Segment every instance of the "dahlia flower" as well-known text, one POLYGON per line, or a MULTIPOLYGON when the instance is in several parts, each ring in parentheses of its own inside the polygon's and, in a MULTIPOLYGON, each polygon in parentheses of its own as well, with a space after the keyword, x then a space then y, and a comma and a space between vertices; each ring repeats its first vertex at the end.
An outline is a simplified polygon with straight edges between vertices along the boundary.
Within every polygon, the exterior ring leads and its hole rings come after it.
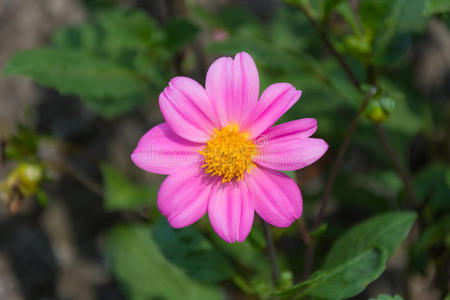
POLYGON ((210 222, 216 233, 227 242, 244 241, 251 230, 255 212, 268 223, 278 227, 288 227, 302 215, 302 196, 295 181, 280 171, 290 171, 300 169, 316 161, 326 152, 328 145, 324 140, 310 137, 317 130, 317 121, 311 118, 301 119, 273 126, 278 119, 297 102, 302 93, 287 83, 277 83, 270 85, 259 98, 259 76, 255 63, 249 54, 242 52, 233 57, 221 57, 212 64, 207 73, 205 88, 195 81, 186 77, 174 77, 159 97, 159 103, 165 122, 155 126, 142 137, 131 156, 132 161, 141 169, 154 173, 168 175, 160 188, 157 199, 157 206, 173 228, 182 228, 192 224, 208 213, 210 222))

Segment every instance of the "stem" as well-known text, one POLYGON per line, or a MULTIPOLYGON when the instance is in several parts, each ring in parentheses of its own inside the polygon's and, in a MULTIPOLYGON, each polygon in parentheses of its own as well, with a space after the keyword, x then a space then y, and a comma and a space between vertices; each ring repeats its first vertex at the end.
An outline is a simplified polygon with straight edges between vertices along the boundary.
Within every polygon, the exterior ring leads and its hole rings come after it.
POLYGON ((262 221, 264 234, 266 240, 269 256, 271 263, 272 275, 272 279, 275 287, 277 286, 280 276, 278 261, 278 257, 276 251, 276 250, 270 231, 269 225, 263 220, 260 221, 262 221))
POLYGON ((297 223, 298 223, 298 228, 303 241, 306 245, 309 245, 311 242, 311 238, 308 229, 306 225, 303 221, 302 219, 299 219, 297 223))
MULTIPOLYGON (((185 4, 183 0, 170 0, 166 1, 168 9, 168 16, 171 18, 182 16, 186 16, 186 11, 185 4)), ((185 53, 184 49, 180 49, 175 55, 174 60, 176 74, 182 74, 182 63, 184 59, 185 53)))
POLYGON ((305 255, 304 269, 302 277, 302 281, 307 280, 312 270, 314 260, 316 244, 318 242, 315 240, 313 240, 312 243, 308 244, 305 255))
MULTIPOLYGON (((350 125, 345 134, 344 139, 339 148, 337 156, 335 160, 331 169, 330 175, 326 183, 326 186, 320 202, 320 206, 319 211, 314 222, 313 229, 317 229, 322 222, 325 213, 329 198, 345 153, 346 153, 352 137, 356 128, 358 121, 373 95, 376 93, 376 88, 372 88, 366 96, 363 102, 359 108, 350 125)), ((316 241, 314 240, 308 244, 305 256, 305 265, 303 277, 305 279, 308 277, 312 269, 316 245, 316 241)))
POLYGON ((359 120, 363 112, 367 106, 369 102, 372 97, 376 92, 376 88, 372 88, 366 96, 363 102, 359 108, 350 125, 345 134, 343 141, 340 146, 338 152, 337 156, 335 160, 331 169, 330 175, 325 188, 321 201, 320 208, 315 220, 313 228, 316 229, 321 224, 332 189, 343 158, 347 150, 359 120))
MULTIPOLYGON (((321 205, 317 216, 314 223, 313 229, 316 229, 322 222, 328 201, 330 195, 341 163, 350 142, 359 119, 366 106, 371 98, 375 93, 377 89, 373 88, 366 97, 358 111, 345 135, 344 140, 339 149, 338 154, 334 163, 321 200, 321 205)), ((415 203, 417 203, 417 197, 414 191, 411 177, 407 169, 403 167, 401 161, 392 145, 389 137, 382 126, 379 124, 374 124, 375 128, 383 146, 384 150, 392 162, 394 167, 402 180, 409 198, 415 203)), ((320 37, 333 56, 336 58, 344 70, 349 80, 358 91, 362 91, 361 86, 355 74, 343 57, 335 48, 330 40, 319 24, 314 18, 307 7, 300 5, 298 7, 318 33, 320 37)), ((305 261, 304 280, 308 277, 312 269, 316 244, 314 239, 308 246, 305 256, 305 261)), ((375 71, 373 66, 368 66, 367 70, 368 74, 368 81, 375 84, 376 78, 375 71)))
POLYGON ((338 61, 346 73, 348 78, 357 90, 361 90, 360 84, 356 76, 351 68, 347 63, 342 55, 338 52, 329 39, 327 35, 322 29, 320 25, 314 18, 311 14, 308 8, 300 4, 298 7, 306 17, 311 24, 315 29, 324 43, 331 53, 338 61))
POLYGON ((403 165, 395 150, 395 149, 387 133, 384 128, 381 124, 374 124, 374 126, 380 139, 382 145, 385 151, 392 163, 397 172, 403 181, 408 198, 413 202, 408 204, 415 205, 418 203, 418 198, 414 190, 412 181, 411 176, 407 169, 403 165))
MULTIPOLYGON (((344 156, 347 150, 359 120, 363 112, 367 106, 372 96, 376 93, 376 89, 372 88, 366 96, 353 119, 345 135, 342 143, 339 148, 338 153, 331 170, 330 176, 326 184, 325 190, 321 200, 319 211, 314 222, 313 229, 317 229, 322 222, 335 180, 344 156)), ((329 39, 327 35, 322 29, 320 25, 313 17, 306 6, 298 5, 299 8, 318 33, 320 37, 333 56, 335 57, 345 71, 347 76, 351 82, 358 91, 361 91, 361 86, 356 76, 341 54, 337 51, 329 39)), ((308 244, 305 256, 305 267, 303 276, 305 280, 309 275, 312 269, 316 244, 315 240, 308 244)))
POLYGON ((87 175, 67 163, 63 162, 49 161, 45 163, 53 168, 69 175, 73 177, 93 193, 100 197, 103 197, 103 189, 101 185, 87 175))

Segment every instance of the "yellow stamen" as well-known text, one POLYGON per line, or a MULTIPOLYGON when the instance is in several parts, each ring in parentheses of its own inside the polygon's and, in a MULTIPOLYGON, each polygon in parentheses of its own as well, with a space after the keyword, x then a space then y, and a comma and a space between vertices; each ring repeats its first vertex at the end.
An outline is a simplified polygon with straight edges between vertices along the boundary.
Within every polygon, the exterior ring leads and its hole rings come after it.
POLYGON ((258 153, 255 145, 251 139, 249 141, 248 134, 240 131, 239 126, 235 124, 231 124, 219 130, 215 129, 211 138, 207 143, 205 148, 198 152, 204 156, 204 164, 200 167, 205 168, 205 172, 212 176, 217 175, 222 177, 222 182, 228 182, 234 180, 238 181, 242 179, 246 170, 250 170, 254 165, 251 158, 258 153))

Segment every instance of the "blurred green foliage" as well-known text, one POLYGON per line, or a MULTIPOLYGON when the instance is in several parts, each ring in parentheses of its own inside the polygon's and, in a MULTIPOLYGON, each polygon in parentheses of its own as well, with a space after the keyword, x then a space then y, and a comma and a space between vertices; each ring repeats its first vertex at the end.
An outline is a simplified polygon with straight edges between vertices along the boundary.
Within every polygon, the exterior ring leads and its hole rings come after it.
POLYGON ((132 183, 129 179, 124 177, 122 173, 114 169, 111 165, 104 164, 101 169, 102 170, 104 191, 104 207, 106 211, 125 210, 134 210, 144 206, 145 205, 151 205, 156 199, 157 192, 156 188, 147 185, 141 186, 132 183))
POLYGON ((188 228, 177 230, 170 227, 167 221, 163 219, 159 219, 153 227, 153 238, 160 248, 160 250, 168 260, 182 269, 191 277, 205 282, 218 282, 232 277, 234 272, 230 266, 230 262, 225 259, 211 244, 204 236, 193 228, 188 228))
POLYGON ((308 281, 295 285, 279 294, 288 297, 299 293, 326 299, 345 299, 356 295, 363 291, 369 283, 378 278, 384 270, 387 261, 393 254, 410 230, 416 218, 415 213, 397 212, 392 212, 371 218, 355 226, 339 238, 331 248, 324 260, 322 268, 312 274, 308 281))
POLYGON ((198 30, 192 23, 184 19, 173 20, 164 27, 159 26, 156 21, 140 10, 107 9, 94 12, 89 23, 61 29, 55 32, 52 37, 52 45, 48 47, 23 51, 14 55, 3 71, 3 75, 26 75, 43 85, 51 87, 63 94, 77 94, 89 108, 107 118, 111 118, 144 104, 151 98, 155 98, 170 77, 169 62, 178 49, 195 37, 198 30))
MULTIPOLYGON (((170 18, 164 22, 159 22, 142 10, 121 7, 112 0, 87 0, 91 15, 85 23, 62 28, 53 33, 49 46, 16 53, 3 70, 3 75, 24 75, 63 94, 77 95, 87 107, 106 119, 117 118, 131 111, 148 107, 155 111, 158 95, 177 70, 187 74, 198 74, 201 52, 192 44, 200 34, 206 47, 204 59, 246 51, 256 60, 262 89, 275 82, 289 82, 304 92, 301 99, 279 122, 306 117, 318 118, 318 135, 330 144, 331 157, 335 154, 354 112, 361 104, 366 90, 375 86, 378 90, 365 111, 353 139, 355 153, 340 172, 332 194, 336 205, 333 217, 310 234, 312 239, 320 241, 315 272, 306 280, 297 283, 303 268, 304 243, 294 253, 279 251, 283 279, 272 285, 270 262, 264 252, 267 246, 257 220, 251 234, 244 243, 226 244, 211 229, 205 217, 194 227, 173 230, 164 219, 155 220, 155 213, 143 218, 142 223, 120 224, 108 234, 106 252, 107 262, 128 299, 223 299, 222 282, 231 282, 249 297, 267 299, 271 297, 321 299, 345 299, 359 294, 384 271, 388 260, 406 237, 417 218, 418 236, 410 248, 411 269, 422 273, 431 261, 441 264, 449 257, 450 170, 439 148, 425 164, 415 166, 414 187, 420 203, 408 203, 401 178, 390 165, 373 130, 373 123, 383 123, 406 165, 409 161, 412 141, 418 137, 433 141, 433 131, 444 131, 448 117, 439 106, 418 91, 412 77, 411 57, 407 54, 422 35, 431 17, 439 18, 450 11, 447 0, 364 0, 356 8, 342 0, 287 0, 274 11, 268 20, 263 20, 239 5, 226 6, 214 12, 188 2, 187 16, 170 18), (361 83, 362 93, 350 82, 338 61, 323 44, 316 29, 328 35, 332 44, 349 64, 361 83), (414 206, 417 212, 394 212, 404 206, 414 206), (306 11, 317 23, 315 28, 302 11, 306 11)), ((157 188, 136 183, 106 162, 101 166, 104 190, 104 210, 119 212, 139 211, 144 207, 156 212, 157 188)), ((6 157, 19 161, 39 161, 36 135, 22 128, 6 145, 6 157)), ((309 221, 324 184, 320 180, 304 191, 304 221, 309 221)), ((283 246, 301 240, 294 227, 275 232, 276 242, 283 246)), ((400 296, 380 295, 376 300, 402 300, 400 296)), ((307 170, 316 175, 315 165, 307 170)))
POLYGON ((15 134, 8 138, 6 143, 5 150, 5 154, 6 158, 14 160, 23 161, 37 162, 38 142, 38 138, 33 130, 23 125, 19 125, 15 134))
POLYGON ((431 14, 441 13, 450 12, 450 2, 446 0, 430 0, 426 2, 426 5, 424 13, 426 15, 433 15, 431 14))
POLYGON ((397 295, 393 297, 386 295, 381 295, 376 298, 372 298, 368 300, 403 300, 403 298, 397 295))
POLYGON ((213 300, 223 298, 220 288, 199 283, 192 279, 181 270, 166 260, 155 242, 152 238, 152 227, 141 225, 123 225, 112 230, 108 237, 106 254, 107 262, 115 274, 127 296, 131 299, 141 300, 154 299, 184 299, 189 300, 208 299, 213 300))

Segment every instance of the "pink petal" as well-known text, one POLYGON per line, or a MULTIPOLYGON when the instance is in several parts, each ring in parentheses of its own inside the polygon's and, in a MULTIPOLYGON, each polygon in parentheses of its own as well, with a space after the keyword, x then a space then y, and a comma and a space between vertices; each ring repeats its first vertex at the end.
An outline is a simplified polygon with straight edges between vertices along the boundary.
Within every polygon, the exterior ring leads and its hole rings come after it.
POLYGON ((206 78, 206 92, 210 98, 214 102, 221 126, 227 126, 230 122, 240 124, 245 120, 254 108, 257 102, 259 93, 259 75, 255 63, 249 54, 242 52, 236 55, 234 59, 227 57, 221 57, 214 62, 209 69, 206 78))
POLYGON ((328 149, 328 145, 324 140, 315 138, 304 138, 298 137, 295 134, 273 139, 268 141, 267 145, 261 148, 257 156, 253 158, 253 161, 259 165, 273 169, 285 171, 291 171, 300 169, 313 163, 323 156, 328 149))
POLYGON ((261 167, 253 167, 246 179, 250 191, 254 198, 254 204, 256 212, 267 222, 278 227, 288 227, 297 219, 302 215, 302 199, 300 191, 295 181, 283 173, 261 167))
POLYGON ((214 190, 209 202, 208 211, 211 224, 218 235, 224 240, 230 243, 237 242, 243 242, 249 234, 253 223, 254 213, 254 209, 252 196, 249 192, 247 185, 243 180, 237 182, 219 183, 214 190))
POLYGON ((312 118, 305 118, 283 123, 278 125, 270 128, 265 131, 260 137, 266 140, 272 140, 276 138, 279 138, 287 136, 294 136, 298 138, 306 138, 311 136, 317 129, 317 123, 316 119, 312 118))
POLYGON ((159 100, 161 111, 166 121, 173 131, 185 139, 195 142, 205 142, 210 138, 214 128, 218 126, 218 119, 212 103, 206 94, 202 86, 190 78, 184 77, 174 77, 169 84, 160 95, 159 100))
POLYGON ((204 170, 200 168, 200 165, 194 165, 180 169, 174 173, 169 175, 164 181, 161 186, 158 195, 157 204, 158 208, 163 215, 167 217, 170 225, 175 228, 180 228, 188 226, 192 224, 202 217, 206 213, 213 186, 216 181, 212 177, 205 174, 204 170))
POLYGON ((179 136, 168 127, 167 123, 161 123, 150 130, 140 139, 136 148, 130 156, 135 165, 144 170, 149 172, 161 174, 170 174, 176 171, 180 168, 194 164, 198 164, 203 161, 203 157, 197 152, 204 148, 204 144, 195 143, 184 139, 179 136))
POLYGON ((244 123, 243 128, 250 133, 250 138, 252 139, 257 137, 276 122, 279 118, 297 102, 301 95, 301 91, 297 91, 293 86, 287 83, 277 83, 271 85, 264 91, 259 100, 256 107, 249 118, 244 123))

